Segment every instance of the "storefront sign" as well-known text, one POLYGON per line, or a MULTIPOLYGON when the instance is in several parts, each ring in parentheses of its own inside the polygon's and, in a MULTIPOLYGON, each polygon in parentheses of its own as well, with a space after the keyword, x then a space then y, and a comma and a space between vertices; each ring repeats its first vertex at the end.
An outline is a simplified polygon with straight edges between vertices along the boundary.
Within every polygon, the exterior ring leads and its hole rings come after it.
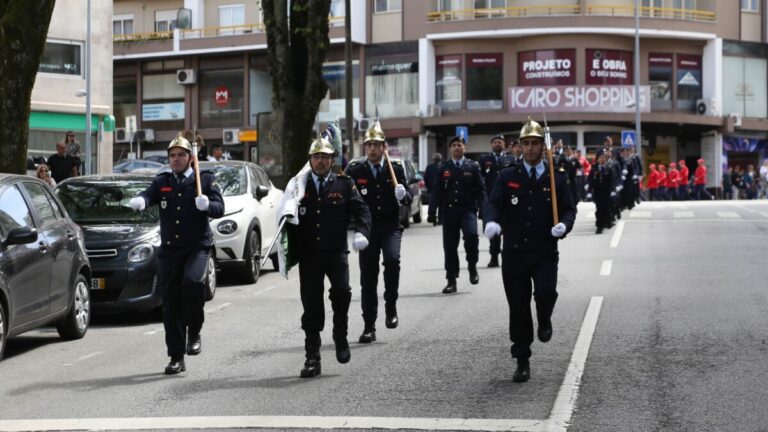
POLYGON ((418 62, 408 62, 386 63, 382 62, 381 64, 374 64, 370 66, 371 75, 382 75, 406 73, 418 73, 418 62))
POLYGON ((220 107, 226 107, 230 102, 230 92, 228 88, 224 86, 220 86, 215 89, 214 96, 214 100, 216 105, 220 107))
POLYGON ((502 67, 502 54, 467 54, 467 68, 502 67))
POLYGON ((649 66, 670 67, 671 69, 673 62, 673 55, 670 53, 649 53, 649 66))
POLYGON ((522 52, 518 53, 518 82, 520 86, 565 85, 570 85, 575 84, 575 49, 559 49, 557 50, 543 50, 522 52))
MULTIPOLYGON (((509 113, 571 112, 606 112, 629 113, 635 112, 635 103, 634 86, 553 86, 549 87, 509 87, 509 113)), ((650 112, 650 86, 640 86, 640 106, 641 112, 650 112)))
POLYGON ((586 54, 585 75, 587 84, 594 85, 624 85, 633 83, 633 61, 632 63, 633 52, 629 51, 587 49, 586 54))
POLYGON ((81 75, 81 49, 82 45, 78 43, 73 44, 67 43, 46 42, 43 55, 38 68, 38 72, 68 75, 81 75))
POLYGON ((142 105, 142 121, 148 121, 180 120, 185 118, 185 106, 184 102, 177 102, 175 103, 149 104, 142 105))

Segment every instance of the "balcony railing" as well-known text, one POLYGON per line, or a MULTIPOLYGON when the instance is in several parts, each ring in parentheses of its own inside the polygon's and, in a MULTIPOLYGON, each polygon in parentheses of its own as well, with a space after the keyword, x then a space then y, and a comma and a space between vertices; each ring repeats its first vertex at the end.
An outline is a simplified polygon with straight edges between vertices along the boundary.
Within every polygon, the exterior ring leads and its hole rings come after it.
MULTIPOLYGON (((474 9, 457 9, 442 11, 434 11, 427 14, 428 22, 449 21, 518 17, 576 15, 582 14, 586 15, 613 16, 634 16, 634 6, 624 5, 610 5, 588 6, 583 12, 579 5, 538 5, 532 6, 474 9)), ((640 7, 640 17, 650 18, 671 19, 715 22, 715 12, 711 11, 690 9, 654 7, 640 7)))
MULTIPOLYGON (((699 21, 715 21, 715 12, 711 11, 679 8, 651 7, 644 6, 639 8, 641 17, 651 18, 672 19, 699 21)), ((588 6, 585 14, 590 15, 629 16, 634 16, 635 11, 634 6, 624 5, 602 5, 598 6, 588 6)))
POLYGON ((209 27, 194 29, 179 29, 179 37, 181 40, 190 39, 195 39, 211 37, 228 36, 247 34, 264 32, 265 28, 263 23, 256 24, 247 24, 231 26, 223 26, 209 27))
POLYGON ((133 42, 154 40, 173 39, 173 31, 164 31, 160 32, 137 33, 113 35, 113 43, 126 42, 133 42))

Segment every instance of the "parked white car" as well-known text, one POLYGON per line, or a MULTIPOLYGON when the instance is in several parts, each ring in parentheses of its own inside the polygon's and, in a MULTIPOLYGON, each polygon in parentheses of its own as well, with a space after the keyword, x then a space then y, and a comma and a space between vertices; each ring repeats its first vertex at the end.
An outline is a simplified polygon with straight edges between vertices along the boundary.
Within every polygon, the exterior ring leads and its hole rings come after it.
MULTIPOLYGON (((253 283, 257 281, 261 271, 260 262, 276 235, 276 215, 283 192, 272 184, 263 168, 253 163, 241 161, 223 161, 219 162, 200 162, 201 170, 211 170, 215 175, 216 181, 222 192, 225 205, 225 213, 222 218, 211 220, 210 225, 214 236, 216 260, 222 271, 231 268, 237 272, 238 279, 245 283, 253 283)), ((275 248, 270 257, 273 264, 277 269, 277 256, 275 248)))

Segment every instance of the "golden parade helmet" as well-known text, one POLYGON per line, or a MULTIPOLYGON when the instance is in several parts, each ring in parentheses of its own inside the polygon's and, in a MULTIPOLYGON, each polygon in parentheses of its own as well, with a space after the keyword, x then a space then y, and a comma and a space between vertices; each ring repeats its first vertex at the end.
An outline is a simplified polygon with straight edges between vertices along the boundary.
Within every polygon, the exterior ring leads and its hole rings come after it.
POLYGON ((167 148, 168 153, 173 147, 178 147, 182 148, 192 154, 192 148, 190 142, 184 138, 182 133, 180 132, 177 137, 172 140, 167 148))
POLYGON ((334 154, 335 152, 333 147, 331 143, 327 139, 323 138, 319 138, 312 141, 308 154, 310 155, 319 153, 330 154, 334 154))
POLYGON ((379 121, 375 121, 373 125, 369 128, 367 130, 365 134, 364 142, 374 141, 383 142, 387 141, 384 132, 381 128, 379 121))
POLYGON ((544 130, 540 124, 533 120, 529 116, 528 120, 522 127, 519 139, 521 140, 527 137, 535 137, 544 138, 544 130))

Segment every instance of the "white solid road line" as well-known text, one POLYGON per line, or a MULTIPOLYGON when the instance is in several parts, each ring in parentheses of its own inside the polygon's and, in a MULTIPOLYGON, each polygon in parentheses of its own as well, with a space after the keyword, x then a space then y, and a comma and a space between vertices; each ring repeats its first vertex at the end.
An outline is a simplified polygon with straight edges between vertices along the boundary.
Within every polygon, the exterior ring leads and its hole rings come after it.
POLYGON ((535 432, 566 432, 567 428, 576 405, 581 379, 601 308, 603 297, 592 297, 590 301, 562 384, 548 419, 472 419, 450 418, 299 416, 239 416, 115 418, 57 419, 0 420, 0 432, 64 431, 85 430, 159 430, 182 429, 234 429, 257 428, 338 429, 446 430, 488 432, 504 431, 535 432))
POLYGON ((611 273, 613 260, 604 260, 602 263, 600 271, 600 275, 603 276, 609 276, 611 273))
POLYGON ((611 248, 615 248, 618 247, 624 229, 625 223, 624 221, 619 221, 616 225, 616 230, 615 230, 611 239, 610 246, 611 248))
POLYGON ((602 296, 591 297, 576 343, 565 378, 559 391, 549 418, 549 432, 566 432, 572 415, 575 408, 584 368, 598 320, 603 300, 602 296))

